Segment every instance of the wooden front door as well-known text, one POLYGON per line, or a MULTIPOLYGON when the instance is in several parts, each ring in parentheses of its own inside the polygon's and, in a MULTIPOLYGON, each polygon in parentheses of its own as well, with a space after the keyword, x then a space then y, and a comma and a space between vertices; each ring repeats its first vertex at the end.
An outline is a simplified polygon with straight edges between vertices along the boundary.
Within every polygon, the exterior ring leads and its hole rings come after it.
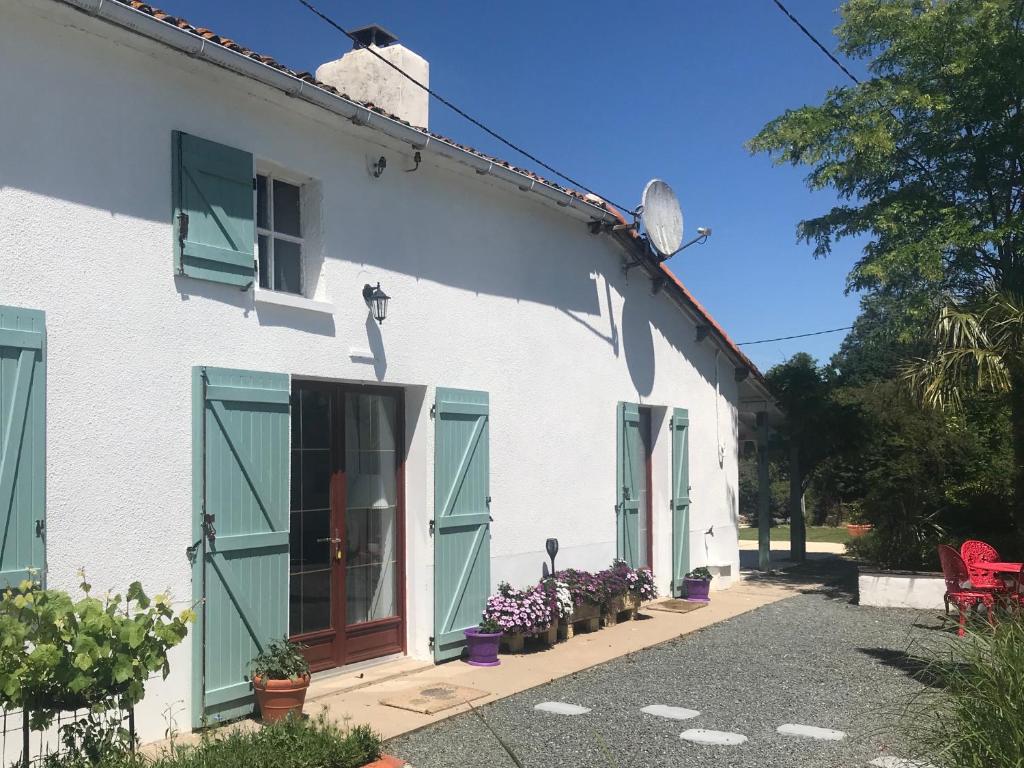
POLYGON ((292 422, 289 627, 292 639, 302 642, 314 671, 404 651, 404 528, 402 476, 404 452, 402 391, 393 389, 347 386, 318 382, 295 382, 292 394, 292 422))

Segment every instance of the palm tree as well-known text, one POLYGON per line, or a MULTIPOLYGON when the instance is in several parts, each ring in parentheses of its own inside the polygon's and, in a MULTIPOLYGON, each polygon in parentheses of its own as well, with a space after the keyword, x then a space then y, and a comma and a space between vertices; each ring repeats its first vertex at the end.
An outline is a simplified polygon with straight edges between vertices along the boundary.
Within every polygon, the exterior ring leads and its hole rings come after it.
POLYGON ((933 351, 930 357, 916 359, 904 367, 902 375, 911 388, 925 403, 937 408, 961 411, 965 395, 982 392, 1007 394, 1010 403, 1012 440, 1015 462, 1014 492, 1015 498, 1014 519, 1019 530, 1024 530, 1024 303, 1020 296, 1005 291, 991 290, 972 303, 951 301, 941 309, 933 330, 933 351))

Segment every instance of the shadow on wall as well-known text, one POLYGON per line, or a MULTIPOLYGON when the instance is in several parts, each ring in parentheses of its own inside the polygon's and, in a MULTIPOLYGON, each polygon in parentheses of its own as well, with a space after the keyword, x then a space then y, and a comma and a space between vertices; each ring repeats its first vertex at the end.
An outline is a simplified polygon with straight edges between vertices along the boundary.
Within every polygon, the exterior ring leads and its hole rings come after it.
POLYGON ((626 297, 622 312, 622 340, 628 372, 639 397, 647 397, 652 394, 654 387, 656 365, 651 323, 652 317, 651 306, 654 302, 649 296, 646 301, 634 289, 626 297))
POLYGON ((367 337, 369 348, 373 356, 373 366, 375 375, 378 381, 383 381, 385 377, 387 369, 387 357, 382 336, 381 329, 373 317, 371 313, 368 313, 365 322, 367 337))

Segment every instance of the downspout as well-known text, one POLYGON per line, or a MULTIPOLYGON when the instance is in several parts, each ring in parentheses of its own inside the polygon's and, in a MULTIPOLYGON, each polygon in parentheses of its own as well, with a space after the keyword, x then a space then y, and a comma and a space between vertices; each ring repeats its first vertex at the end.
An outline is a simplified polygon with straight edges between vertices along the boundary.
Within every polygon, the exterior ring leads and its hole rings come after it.
POLYGON ((618 219, 609 211, 523 172, 512 169, 457 146, 451 142, 376 112, 306 81, 218 44, 210 42, 192 32, 179 28, 115 0, 59 0, 64 3, 84 12, 162 43, 183 53, 260 82, 286 94, 327 110, 357 125, 369 127, 408 145, 417 151, 426 152, 470 166, 480 174, 491 176, 524 192, 535 194, 548 203, 572 210, 583 220, 618 223, 618 219))

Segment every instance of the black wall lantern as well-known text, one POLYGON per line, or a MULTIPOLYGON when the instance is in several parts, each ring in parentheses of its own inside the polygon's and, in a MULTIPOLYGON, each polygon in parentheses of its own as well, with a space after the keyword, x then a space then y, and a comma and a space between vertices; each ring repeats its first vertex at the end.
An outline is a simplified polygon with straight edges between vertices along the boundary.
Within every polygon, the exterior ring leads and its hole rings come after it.
POLYGON ((386 318, 388 302, 390 297, 381 289, 379 281, 375 287, 365 283, 362 293, 364 300, 369 308, 380 326, 386 318))

